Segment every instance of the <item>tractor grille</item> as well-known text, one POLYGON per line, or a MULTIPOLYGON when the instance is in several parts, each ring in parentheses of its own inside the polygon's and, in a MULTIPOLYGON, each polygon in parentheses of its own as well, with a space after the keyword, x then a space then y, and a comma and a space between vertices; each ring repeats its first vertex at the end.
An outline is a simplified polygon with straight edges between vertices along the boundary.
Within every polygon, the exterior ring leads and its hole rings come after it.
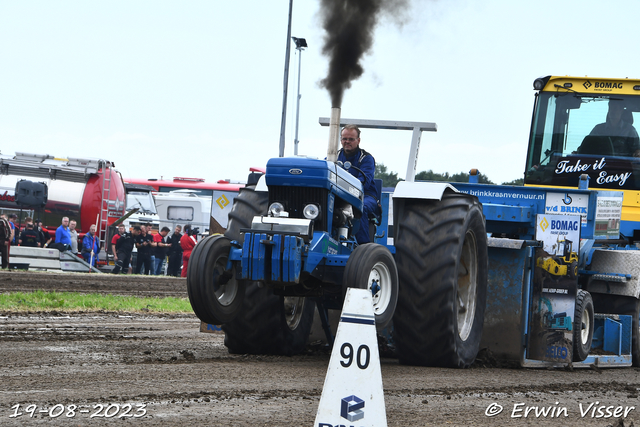
POLYGON ((320 216, 314 221, 314 230, 327 231, 327 218, 328 212, 327 208, 328 198, 328 190, 320 188, 306 187, 276 186, 269 186, 269 204, 276 202, 282 203, 290 218, 295 218, 304 219, 303 210, 307 204, 314 203, 320 207, 320 216))

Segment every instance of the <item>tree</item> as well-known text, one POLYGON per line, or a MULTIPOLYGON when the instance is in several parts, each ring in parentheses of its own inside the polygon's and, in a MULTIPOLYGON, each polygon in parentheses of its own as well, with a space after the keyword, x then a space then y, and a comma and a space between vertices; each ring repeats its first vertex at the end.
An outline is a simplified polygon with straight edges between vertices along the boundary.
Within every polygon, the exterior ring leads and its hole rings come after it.
POLYGON ((400 180, 395 172, 387 172, 387 167, 381 163, 377 163, 375 169, 375 175, 374 177, 378 179, 382 179, 382 187, 395 187, 400 180))
MULTIPOLYGON (((437 173, 429 170, 427 171, 422 171, 416 174, 415 179, 417 181, 459 182, 469 182, 469 173, 465 172, 461 172, 453 174, 446 173, 437 173)), ((376 164, 375 177, 383 180, 382 187, 395 187, 398 182, 402 180, 396 172, 388 172, 388 168, 384 164, 380 163, 381 164, 376 164)), ((480 172, 478 172, 478 183, 485 184, 496 185, 488 177, 480 172)), ((508 182, 501 184, 503 185, 523 185, 523 179, 521 178, 508 182)))
POLYGON ((503 182, 502 185, 521 186, 525 185, 524 184, 524 179, 522 178, 518 178, 520 179, 516 179, 509 182, 503 182))
MULTIPOLYGON (((415 181, 433 181, 456 182, 469 182, 469 173, 462 172, 451 175, 447 172, 443 174, 433 172, 432 169, 428 171, 422 171, 415 175, 415 181)), ((478 182, 485 184, 494 184, 487 176, 479 172, 478 175, 478 182)))
POLYGON ((426 171, 422 171, 416 174, 415 180, 420 181, 451 181, 450 175, 446 172, 443 174, 436 173, 431 170, 426 171))

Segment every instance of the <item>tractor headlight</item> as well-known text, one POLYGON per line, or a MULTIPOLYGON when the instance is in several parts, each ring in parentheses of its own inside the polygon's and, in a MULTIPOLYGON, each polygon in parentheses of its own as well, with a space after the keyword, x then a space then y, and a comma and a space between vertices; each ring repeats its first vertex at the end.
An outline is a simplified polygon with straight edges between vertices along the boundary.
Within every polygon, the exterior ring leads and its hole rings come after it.
POLYGON ((317 205, 313 204, 309 204, 304 207, 303 212, 304 217, 311 220, 315 220, 319 216, 320 212, 319 208, 317 205))
POLYGON ((268 210, 269 216, 276 217, 288 217, 288 213, 284 211, 284 207, 281 203, 277 202, 275 202, 270 205, 268 210))

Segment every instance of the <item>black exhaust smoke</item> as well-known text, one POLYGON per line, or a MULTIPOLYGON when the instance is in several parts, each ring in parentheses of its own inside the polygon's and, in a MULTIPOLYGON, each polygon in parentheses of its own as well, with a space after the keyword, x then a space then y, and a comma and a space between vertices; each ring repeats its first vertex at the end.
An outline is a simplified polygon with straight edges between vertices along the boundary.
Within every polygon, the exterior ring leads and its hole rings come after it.
POLYGON ((395 16, 408 5, 409 0, 321 0, 321 16, 326 35, 322 53, 330 58, 328 76, 319 83, 329 91, 333 108, 341 107, 344 91, 351 86, 351 82, 359 78, 364 72, 361 62, 362 57, 372 49, 375 29, 381 14, 389 13, 395 16))

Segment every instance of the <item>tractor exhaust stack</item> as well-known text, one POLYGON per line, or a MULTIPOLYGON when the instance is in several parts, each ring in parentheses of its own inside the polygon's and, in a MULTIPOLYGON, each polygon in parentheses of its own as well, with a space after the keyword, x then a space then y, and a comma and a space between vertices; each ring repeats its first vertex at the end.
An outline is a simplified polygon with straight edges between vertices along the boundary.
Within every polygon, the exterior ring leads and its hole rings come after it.
POLYGON ((331 112, 329 128, 330 133, 329 138, 329 142, 327 156, 327 160, 333 162, 337 161, 337 154, 339 145, 340 131, 340 122, 341 108, 337 107, 332 107, 331 112))

